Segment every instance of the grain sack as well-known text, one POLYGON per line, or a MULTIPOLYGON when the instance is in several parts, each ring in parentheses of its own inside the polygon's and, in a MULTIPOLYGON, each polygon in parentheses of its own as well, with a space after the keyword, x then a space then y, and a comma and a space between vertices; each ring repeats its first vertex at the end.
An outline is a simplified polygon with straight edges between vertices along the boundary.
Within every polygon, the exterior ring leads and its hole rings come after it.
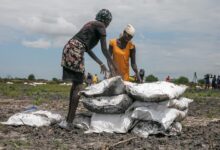
POLYGON ((87 97, 105 96, 112 96, 121 94, 125 93, 125 86, 121 77, 119 76, 104 80, 101 82, 97 84, 95 84, 86 88, 79 93, 87 97))
POLYGON ((134 99, 135 100, 140 101, 157 102, 166 100, 170 99, 174 99, 180 97, 185 91, 187 87, 188 86, 182 85, 176 85, 172 83, 163 81, 159 81, 159 82, 150 83, 138 84, 131 84, 125 83, 127 93, 133 97, 134 99))
POLYGON ((84 107, 91 111, 96 113, 109 114, 120 114, 125 112, 128 107, 132 104, 132 99, 125 94, 123 94, 116 96, 103 97, 85 98, 87 97, 81 98, 84 107))
POLYGON ((103 132, 114 133, 127 133, 130 128, 131 128, 133 121, 128 113, 126 114, 98 114, 94 113, 92 116, 89 130, 84 133, 99 133, 103 132))

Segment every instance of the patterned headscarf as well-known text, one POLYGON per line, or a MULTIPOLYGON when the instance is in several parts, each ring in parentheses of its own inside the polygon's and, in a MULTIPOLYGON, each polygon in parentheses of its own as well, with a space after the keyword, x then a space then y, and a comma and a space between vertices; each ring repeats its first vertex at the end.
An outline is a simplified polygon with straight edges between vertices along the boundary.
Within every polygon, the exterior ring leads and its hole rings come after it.
POLYGON ((112 18, 111 12, 110 11, 106 9, 101 9, 103 10, 100 10, 97 14, 95 19, 106 24, 109 24, 111 22, 112 18))

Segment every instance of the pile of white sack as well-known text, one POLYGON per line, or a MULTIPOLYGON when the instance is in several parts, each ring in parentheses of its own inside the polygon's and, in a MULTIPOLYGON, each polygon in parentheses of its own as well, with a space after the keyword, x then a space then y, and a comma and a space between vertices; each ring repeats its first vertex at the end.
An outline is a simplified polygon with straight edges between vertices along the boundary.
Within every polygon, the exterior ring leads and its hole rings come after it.
POLYGON ((36 127, 47 126, 58 123, 59 122, 63 119, 61 115, 56 113, 53 113, 49 111, 43 110, 39 110, 35 109, 33 110, 29 110, 18 113, 17 113, 13 115, 5 122, 0 122, 1 124, 8 125, 18 126, 23 125, 32 126, 36 127))
MULTIPOLYGON (((81 100, 86 108, 93 113, 90 119, 86 119, 91 122, 82 122, 83 125, 87 124, 88 129, 85 133, 98 133, 102 132, 115 133, 126 133, 130 131, 138 135, 138 136, 147 137, 151 134, 156 134, 160 133, 165 134, 177 134, 181 132, 182 128, 181 121, 183 121, 187 114, 188 110, 188 106, 193 100, 186 98, 180 96, 187 90, 187 86, 183 85, 176 85, 172 83, 163 81, 151 83, 146 83, 140 84, 123 81, 120 77, 115 77, 103 81, 97 84, 88 87, 84 90, 80 92, 81 96, 81 100)), ((78 125, 80 124, 78 121, 78 125)))

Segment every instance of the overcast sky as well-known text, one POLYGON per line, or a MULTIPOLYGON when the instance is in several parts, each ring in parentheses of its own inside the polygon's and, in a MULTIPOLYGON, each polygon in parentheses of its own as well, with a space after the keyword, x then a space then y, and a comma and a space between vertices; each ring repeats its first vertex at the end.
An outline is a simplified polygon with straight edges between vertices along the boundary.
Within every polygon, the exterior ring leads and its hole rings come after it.
MULTIPOLYGON (((194 72, 197 72, 198 78, 203 78, 204 74, 208 73, 220 75, 220 0, 45 0, 0 0, 0 77, 5 77, 9 76, 16 77, 26 77, 32 73, 38 78, 52 79, 53 77, 62 78, 62 69, 60 65, 62 50, 65 44, 87 21, 94 20, 96 14, 100 9, 105 8, 109 9, 112 13, 113 19, 110 25, 107 29, 107 40, 118 37, 128 23, 132 24, 136 30, 133 40, 137 49, 137 62, 138 68, 144 68, 147 75, 152 74, 158 77, 162 80, 168 75, 174 78, 181 76, 185 76, 192 80, 194 72)), ((86 54, 85 59, 86 67, 86 71, 99 74, 100 70, 99 66, 86 54)), ((99 44, 92 50, 105 62, 102 52, 99 44)), ((130 74, 133 75, 133 70, 130 74)))

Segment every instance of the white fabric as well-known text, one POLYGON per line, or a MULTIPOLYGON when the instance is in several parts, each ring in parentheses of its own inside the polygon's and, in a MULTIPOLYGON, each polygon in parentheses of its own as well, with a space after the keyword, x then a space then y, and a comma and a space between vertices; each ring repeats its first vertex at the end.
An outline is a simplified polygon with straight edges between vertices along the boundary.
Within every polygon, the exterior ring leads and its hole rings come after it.
POLYGON ((185 91, 187 87, 188 86, 182 85, 176 85, 172 83, 163 81, 158 81, 158 82, 139 84, 133 84, 125 83, 127 93, 132 96, 135 100, 140 101, 152 101, 157 102, 166 100, 170 99, 174 99, 180 97, 185 91))
POLYGON ((92 132, 99 133, 103 132, 114 133, 127 133, 127 132, 130 128, 132 124, 132 120, 130 116, 130 114, 98 114, 94 113, 92 116, 90 125, 90 129, 85 133, 94 133, 92 132))
POLYGON ((129 24, 125 27, 124 31, 126 31, 129 35, 134 36, 135 32, 135 28, 130 24, 129 24))
POLYGON ((61 115, 57 114, 54 114, 48 111, 45 111, 39 110, 37 111, 31 112, 17 113, 12 116, 5 122, 1 122, 1 124, 10 125, 16 125, 14 126, 23 125, 34 126, 38 127, 43 126, 48 126, 54 123, 61 121, 62 118, 61 115))

